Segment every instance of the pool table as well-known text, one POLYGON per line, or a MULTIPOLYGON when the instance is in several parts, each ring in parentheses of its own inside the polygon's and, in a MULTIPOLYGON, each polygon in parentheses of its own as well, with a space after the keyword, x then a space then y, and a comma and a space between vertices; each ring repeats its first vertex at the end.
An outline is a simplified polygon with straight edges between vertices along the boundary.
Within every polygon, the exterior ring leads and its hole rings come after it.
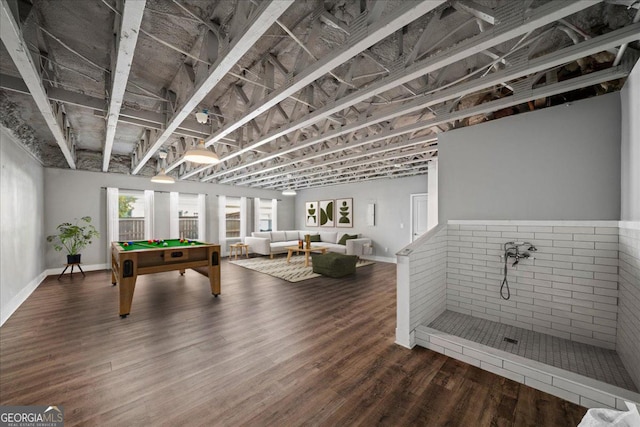
POLYGON ((162 241, 111 242, 112 263, 112 281, 113 285, 119 284, 119 314, 123 318, 130 314, 136 279, 138 275, 157 273, 178 270, 182 276, 187 268, 194 268, 205 267, 205 272, 209 279, 212 294, 216 297, 221 293, 220 276, 220 246, 191 240, 182 242, 178 239, 169 239, 162 241))

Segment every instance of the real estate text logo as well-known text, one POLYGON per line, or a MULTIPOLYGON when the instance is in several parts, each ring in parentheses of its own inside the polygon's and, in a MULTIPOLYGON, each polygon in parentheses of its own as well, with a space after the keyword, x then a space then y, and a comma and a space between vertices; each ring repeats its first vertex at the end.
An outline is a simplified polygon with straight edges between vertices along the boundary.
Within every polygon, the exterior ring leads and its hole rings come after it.
POLYGON ((64 422, 63 406, 0 406, 0 427, 64 427, 64 422))

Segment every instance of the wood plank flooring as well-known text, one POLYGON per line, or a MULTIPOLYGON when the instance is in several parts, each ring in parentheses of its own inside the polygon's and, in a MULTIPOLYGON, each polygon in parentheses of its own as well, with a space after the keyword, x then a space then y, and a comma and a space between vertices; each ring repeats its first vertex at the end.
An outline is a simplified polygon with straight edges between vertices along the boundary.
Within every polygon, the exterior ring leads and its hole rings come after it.
POLYGON ((587 409, 420 347, 409 350, 394 344, 396 265, 384 263, 359 268, 355 276, 339 279, 319 278, 293 284, 224 262, 222 266, 222 296, 213 299, 206 277, 189 270, 183 278, 174 272, 139 277, 129 318, 118 317, 118 290, 110 284, 110 273, 102 272, 47 279, 0 329, 0 405, 63 405, 66 425, 127 426, 171 425, 190 426, 289 426, 308 425, 331 426, 576 426, 587 409))

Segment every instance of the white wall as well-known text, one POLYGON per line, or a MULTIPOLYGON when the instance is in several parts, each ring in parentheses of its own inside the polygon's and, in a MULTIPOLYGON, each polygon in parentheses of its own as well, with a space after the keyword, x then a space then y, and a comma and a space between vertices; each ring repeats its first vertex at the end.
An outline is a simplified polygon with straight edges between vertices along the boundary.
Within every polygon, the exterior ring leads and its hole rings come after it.
POLYGON ((640 60, 633 69, 620 93, 621 105, 621 178, 621 214, 620 219, 624 221, 640 221, 640 60))
MULTIPOLYGON (((439 222, 451 219, 524 220, 618 220, 620 216, 620 96, 618 92, 572 103, 522 114, 439 134, 439 222)), ((634 185, 637 193, 640 184, 634 185)))
MULTIPOLYGON (((46 233, 52 232, 59 223, 87 215, 93 217, 93 223, 102 235, 106 236, 106 191, 103 187, 113 187, 137 190, 152 190, 166 193, 155 193, 155 231, 160 237, 169 233, 169 191, 197 194, 202 193, 207 194, 207 241, 218 242, 217 195, 275 198, 279 198, 278 223, 282 229, 294 227, 294 202, 282 196, 280 192, 206 183, 181 182, 171 185, 153 184, 148 177, 46 168, 44 172, 44 210, 45 214, 44 227, 46 233)), ((105 264, 107 243, 101 237, 83 251, 83 264, 105 264)), ((46 269, 60 267, 64 261, 64 255, 48 247, 46 251, 45 262, 46 269)))
POLYGON ((618 334, 616 348, 624 364, 639 388, 640 386, 640 199, 640 119, 640 61, 634 68, 621 92, 622 117, 621 178, 621 210, 619 258, 619 291, 618 334))
POLYGON ((31 293, 44 278, 45 233, 43 215, 44 210, 43 179, 43 167, 16 142, 6 129, 0 128, 0 259, 0 324, 4 323, 8 318, 31 293))
MULTIPOLYGON (((353 198, 354 228, 326 228, 326 230, 334 230, 361 235, 372 239, 374 244, 374 257, 387 258, 395 261, 395 253, 411 241, 410 230, 410 195, 414 193, 427 193, 427 176, 423 175, 405 178, 374 180, 360 183, 337 185, 298 191, 296 198, 296 211, 295 225, 296 229, 325 229, 321 227, 306 227, 304 220, 304 202, 344 198, 353 198), (375 226, 366 226, 366 211, 368 203, 375 203, 375 226)), ((281 230, 287 229, 280 225, 281 230)))

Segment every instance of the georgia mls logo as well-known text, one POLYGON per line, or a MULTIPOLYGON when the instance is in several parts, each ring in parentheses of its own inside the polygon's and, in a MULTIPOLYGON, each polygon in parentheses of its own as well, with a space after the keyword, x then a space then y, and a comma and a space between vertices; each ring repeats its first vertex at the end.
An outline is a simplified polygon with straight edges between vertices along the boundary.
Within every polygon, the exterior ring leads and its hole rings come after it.
POLYGON ((55 411, 55 413, 60 414, 61 417, 62 415, 62 411, 56 406, 50 406, 43 412, 46 413, 51 411, 55 411))
POLYGON ((64 427, 64 419, 63 408, 60 406, 0 406, 0 427, 64 427))

